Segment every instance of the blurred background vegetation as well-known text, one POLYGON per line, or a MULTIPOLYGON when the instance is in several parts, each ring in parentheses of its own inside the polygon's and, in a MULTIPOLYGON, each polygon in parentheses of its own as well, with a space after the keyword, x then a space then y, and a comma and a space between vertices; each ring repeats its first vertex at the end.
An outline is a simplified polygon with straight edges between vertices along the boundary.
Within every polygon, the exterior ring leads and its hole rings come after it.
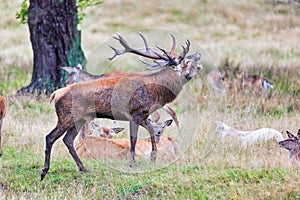
MULTIPOLYGON (((118 172, 102 165, 101 161, 83 161, 92 172, 88 174, 78 173, 75 164, 61 141, 53 147, 52 167, 43 183, 39 182, 39 173, 42 166, 44 153, 44 136, 55 126, 56 118, 53 107, 44 96, 37 100, 30 97, 14 97, 15 91, 30 83, 33 63, 32 52, 27 25, 16 19, 16 13, 21 10, 22 0, 14 1, 3 0, 0 5, 0 94, 8 98, 8 111, 3 128, 3 146, 4 154, 0 161, 0 197, 11 199, 16 198, 56 199, 60 198, 97 199, 233 199, 300 199, 300 173, 298 168, 290 164, 287 151, 279 148, 274 141, 242 149, 238 142, 222 140, 214 135, 214 127, 213 120, 220 120, 238 129, 249 130, 265 127, 277 129, 283 133, 287 130, 294 132, 298 130, 300 122, 300 4, 296 1, 276 3, 270 0, 238 1, 231 0, 215 1, 197 0, 153 1, 115 0, 105 1, 100 5, 89 7, 84 10, 84 18, 79 26, 82 32, 82 47, 88 58, 96 46, 108 40, 114 34, 147 27, 155 27, 180 32, 195 40, 210 56, 214 64, 229 80, 233 80, 239 72, 244 72, 248 75, 257 74, 267 77, 276 87, 266 95, 246 94, 239 91, 234 91, 223 98, 212 101, 208 98, 209 92, 204 84, 194 100, 199 103, 202 120, 195 136, 191 139, 188 132, 182 135, 193 141, 185 155, 170 166, 150 173, 134 174, 118 172), (204 158, 207 152, 211 153, 204 158)), ((105 69, 87 68, 92 73, 97 74, 105 69)), ((175 102, 173 106, 180 114, 180 106, 175 102)), ((186 91, 183 98, 187 97, 190 91, 186 91)), ((167 134, 172 135, 173 128, 167 134)))

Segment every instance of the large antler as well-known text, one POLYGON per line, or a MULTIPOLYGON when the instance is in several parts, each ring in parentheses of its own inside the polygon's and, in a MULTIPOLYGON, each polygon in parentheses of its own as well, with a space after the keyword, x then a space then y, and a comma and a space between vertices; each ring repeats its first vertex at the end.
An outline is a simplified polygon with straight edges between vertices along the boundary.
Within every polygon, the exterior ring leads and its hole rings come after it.
POLYGON ((113 38, 119 41, 119 43, 125 48, 122 50, 118 50, 115 48, 111 46, 109 47, 114 51, 114 55, 110 58, 108 59, 110 60, 114 59, 116 56, 121 55, 127 53, 131 53, 152 59, 154 63, 150 63, 145 61, 140 60, 142 62, 148 65, 149 65, 148 69, 155 69, 167 66, 175 66, 179 64, 185 57, 189 50, 190 43, 187 39, 186 46, 186 47, 182 46, 183 50, 181 54, 179 56, 175 56, 174 53, 176 46, 176 42, 175 38, 171 33, 172 41, 172 46, 170 52, 169 52, 159 47, 155 47, 164 53, 162 54, 151 49, 150 49, 144 36, 140 33, 139 34, 141 38, 142 38, 145 45, 145 51, 143 51, 137 50, 129 46, 129 45, 125 40, 125 39, 118 34, 117 33, 117 37, 113 36, 113 38))

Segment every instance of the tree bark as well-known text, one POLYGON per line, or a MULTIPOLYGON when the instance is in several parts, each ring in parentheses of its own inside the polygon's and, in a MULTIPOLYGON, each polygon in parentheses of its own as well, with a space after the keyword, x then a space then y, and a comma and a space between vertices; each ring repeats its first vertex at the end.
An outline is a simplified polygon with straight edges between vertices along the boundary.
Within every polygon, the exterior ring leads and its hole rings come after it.
POLYGON ((27 93, 39 95, 44 94, 49 95, 56 89, 63 86, 65 76, 58 67, 61 66, 75 66, 79 63, 84 67, 86 63, 86 60, 83 52, 81 48, 81 39, 80 32, 77 28, 78 21, 77 17, 76 0, 30 0, 30 5, 28 11, 28 24, 30 32, 30 36, 33 52, 33 70, 31 82, 28 86, 24 87, 17 92, 20 93, 27 93))

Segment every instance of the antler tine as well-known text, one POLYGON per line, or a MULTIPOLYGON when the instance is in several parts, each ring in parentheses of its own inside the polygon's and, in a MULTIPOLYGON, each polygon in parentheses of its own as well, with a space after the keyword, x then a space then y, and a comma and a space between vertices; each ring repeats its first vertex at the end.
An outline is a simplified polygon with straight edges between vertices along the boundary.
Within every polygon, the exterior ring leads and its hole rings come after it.
POLYGON ((188 39, 186 42, 186 47, 185 47, 182 45, 183 50, 181 54, 179 55, 178 62, 180 63, 185 57, 189 50, 190 45, 190 41, 188 39))
MULTIPOLYGON (((160 59, 168 61, 167 60, 169 59, 162 54, 153 50, 151 50, 154 54, 158 56, 160 59)), ((157 46, 155 47, 162 51, 165 55, 167 55, 165 50, 157 46)))
POLYGON ((166 63, 169 65, 177 65, 178 64, 174 59, 172 56, 173 55, 171 55, 163 49, 159 47, 156 47, 159 49, 168 57, 163 60, 169 61, 166 63))
POLYGON ((170 52, 169 52, 159 47, 155 47, 158 49, 163 52, 163 54, 155 51, 150 48, 149 47, 146 38, 140 33, 138 33, 142 39, 144 43, 145 47, 145 51, 143 51, 137 50, 129 46, 127 42, 123 37, 118 34, 116 35, 118 36, 111 36, 115 39, 125 48, 123 50, 119 50, 111 46, 110 47, 114 52, 113 56, 109 58, 109 60, 113 60, 116 56, 121 55, 127 53, 131 53, 142 56, 148 58, 153 59, 154 64, 153 62, 152 64, 144 61, 141 61, 145 64, 149 65, 149 68, 154 69, 155 69, 167 66, 178 65, 184 58, 188 52, 189 50, 190 45, 190 41, 188 39, 186 42, 186 47, 182 46, 183 50, 181 54, 179 56, 175 56, 174 53, 176 46, 176 41, 175 37, 171 33, 172 42, 172 46, 170 52), (162 61, 157 61, 160 60, 162 61))
POLYGON ((144 36, 140 33, 138 33, 143 40, 143 41, 145 45, 146 53, 148 53, 150 56, 150 49, 146 40, 144 36))
POLYGON ((174 52, 176 47, 176 40, 173 34, 170 34, 172 38, 172 46, 170 51, 170 55, 174 56, 174 52))
POLYGON ((107 59, 112 60, 116 57, 116 56, 121 55, 125 53, 124 50, 118 50, 111 46, 108 46, 114 51, 114 55, 111 57, 107 59))
POLYGON ((141 62, 149 66, 145 69, 150 70, 154 70, 159 69, 165 66, 166 66, 167 62, 166 61, 162 62, 156 61, 158 60, 153 60, 154 63, 147 62, 143 60, 140 60, 141 62))
POLYGON ((124 50, 118 50, 112 47, 111 47, 113 50, 115 54, 110 58, 108 59, 110 60, 114 59, 117 55, 121 55, 128 52, 145 57, 153 59, 163 59, 157 55, 151 55, 150 52, 151 49, 149 48, 147 43, 146 40, 142 34, 140 34, 145 44, 146 48, 146 52, 144 52, 131 48, 124 38, 117 34, 118 37, 114 36, 111 36, 115 39, 118 40, 120 44, 124 47, 124 50))

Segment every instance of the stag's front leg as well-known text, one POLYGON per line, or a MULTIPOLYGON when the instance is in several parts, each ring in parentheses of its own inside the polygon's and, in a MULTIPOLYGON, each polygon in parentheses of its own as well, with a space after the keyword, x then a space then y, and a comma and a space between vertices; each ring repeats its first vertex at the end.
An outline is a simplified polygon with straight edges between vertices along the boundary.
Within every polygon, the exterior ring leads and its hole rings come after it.
POLYGON ((136 167, 134 159, 135 155, 135 148, 137 140, 138 126, 139 128, 140 123, 140 119, 138 118, 133 118, 130 122, 130 144, 131 142, 130 155, 129 166, 132 167, 136 167))
POLYGON ((155 139, 154 133, 154 129, 149 119, 146 119, 142 121, 141 125, 146 129, 147 129, 150 134, 150 136, 152 147, 151 157, 151 161, 154 162, 156 161, 157 153, 157 149, 155 139))

